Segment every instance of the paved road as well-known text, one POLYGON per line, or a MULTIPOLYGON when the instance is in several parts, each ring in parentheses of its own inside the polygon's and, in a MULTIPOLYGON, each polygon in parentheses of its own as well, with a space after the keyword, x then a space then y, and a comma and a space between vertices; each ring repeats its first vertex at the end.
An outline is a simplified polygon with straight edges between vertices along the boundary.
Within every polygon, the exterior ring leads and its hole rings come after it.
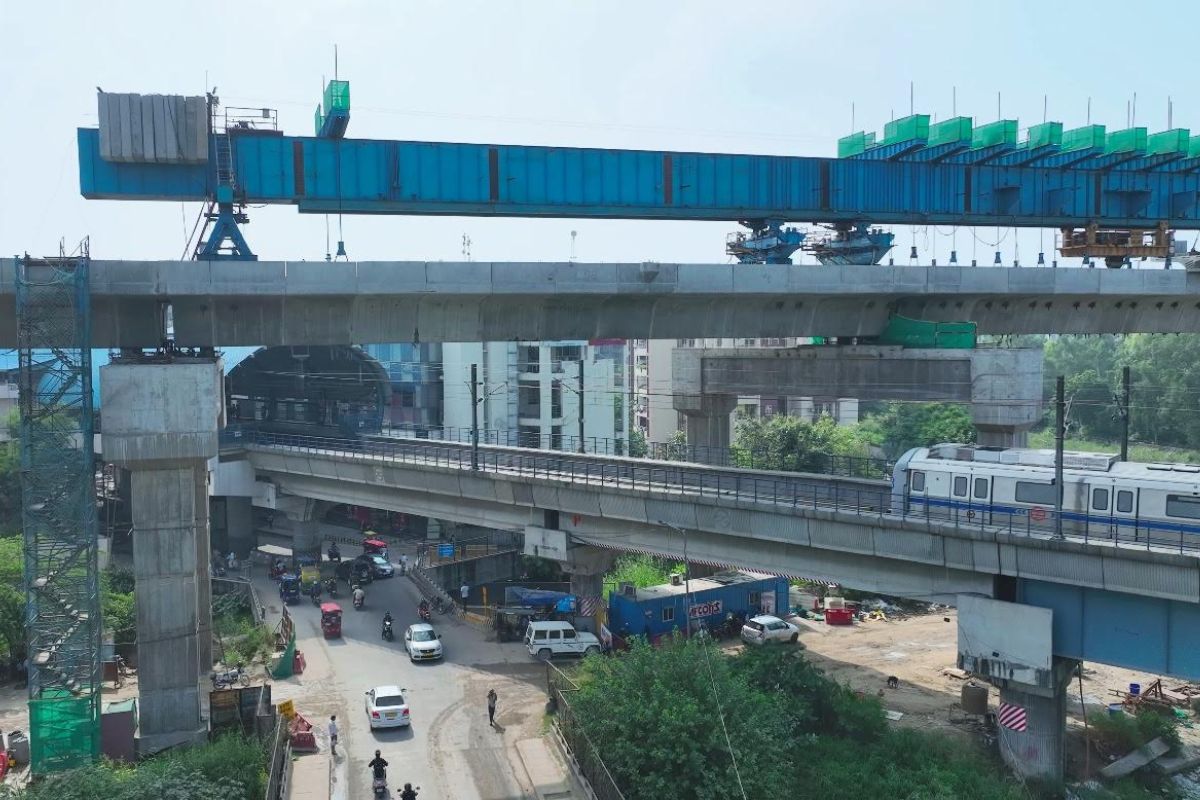
MULTIPOLYGON (((333 797, 370 797, 369 761, 377 747, 389 762, 389 787, 394 798, 405 781, 421 787, 420 799, 497 800, 533 797, 515 747, 517 740, 538 736, 544 705, 544 672, 518 644, 487 641, 482 633, 468 624, 435 615, 434 626, 442 633, 446 655, 444 663, 410 663, 401 642, 404 627, 415 621, 419 593, 410 579, 397 577, 367 586, 366 609, 356 612, 347 597, 337 599, 345 608, 342 639, 326 641, 320 636, 318 611, 309 602, 290 606, 297 623, 298 646, 309 664, 304 675, 276 683, 276 701, 294 696, 298 710, 324 730, 330 714, 337 713, 341 731, 333 797), (369 731, 362 696, 371 685, 397 684, 405 688, 413 719, 411 729, 369 731), (380 621, 385 609, 390 609, 397 622, 397 641, 388 643, 380 638, 380 621), (500 697, 496 729, 488 727, 485 693, 494 685, 500 697)), ((265 577, 255 581, 277 613, 278 601, 265 577)))

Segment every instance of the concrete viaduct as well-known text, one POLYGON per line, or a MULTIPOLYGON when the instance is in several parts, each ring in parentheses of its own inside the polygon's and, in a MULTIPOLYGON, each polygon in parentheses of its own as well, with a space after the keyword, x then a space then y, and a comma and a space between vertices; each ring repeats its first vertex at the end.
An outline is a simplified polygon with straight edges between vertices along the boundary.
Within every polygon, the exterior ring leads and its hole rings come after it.
MULTIPOLYGON (((983 334, 1200 331, 1200 277, 1183 270, 1130 270, 1034 268, 742 265, 437 262, 175 262, 94 260, 91 265, 93 338, 95 347, 152 347, 163 340, 169 312, 175 340, 185 346, 216 346, 466 341, 724 337, 871 336, 881 334, 891 314, 934 321, 975 321, 983 334)), ((0 260, 0 348, 15 345, 14 259, 0 260)))

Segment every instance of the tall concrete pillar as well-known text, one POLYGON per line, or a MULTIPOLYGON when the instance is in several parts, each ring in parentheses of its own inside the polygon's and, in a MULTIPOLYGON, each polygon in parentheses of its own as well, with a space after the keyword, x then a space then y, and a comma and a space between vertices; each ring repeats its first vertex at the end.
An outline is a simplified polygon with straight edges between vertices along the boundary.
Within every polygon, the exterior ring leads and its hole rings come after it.
POLYGON ((138 646, 140 750, 147 753, 205 738, 207 725, 201 713, 202 682, 211 666, 211 590, 209 572, 207 461, 218 453, 218 431, 222 422, 222 366, 219 359, 175 358, 155 363, 135 357, 121 359, 101 368, 103 458, 130 470, 138 646))
POLYGON ((1004 761, 1023 778, 1058 782, 1062 780, 1064 759, 1064 736, 1067 688, 1080 662, 1076 660, 1055 656, 1052 663, 1051 685, 1047 687, 1028 685, 1011 681, 1002 682, 1000 688, 1000 703, 1024 711, 1024 730, 1017 730, 1002 723, 998 726, 1000 751, 1004 761))
MULTIPOLYGON (((570 575, 571 593, 581 598, 598 597, 603 594, 603 576, 611 570, 617 555, 615 551, 591 546, 577 545, 568 549, 568 560, 562 563, 563 569, 570 575)), ((576 625, 579 629, 599 634, 596 617, 577 615, 576 625)), ((598 609, 598 613, 603 613, 603 609, 598 609)))
POLYGON ((676 394, 674 398, 674 407, 685 415, 687 444, 694 449, 696 460, 706 463, 724 464, 731 444, 731 415, 736 407, 737 399, 735 395, 716 395, 684 396, 676 394))
POLYGON ((283 495, 276 498, 276 509, 283 512, 288 520, 292 535, 292 550, 295 555, 305 554, 315 556, 319 562, 322 546, 322 542, 318 518, 318 501, 291 495, 283 495))

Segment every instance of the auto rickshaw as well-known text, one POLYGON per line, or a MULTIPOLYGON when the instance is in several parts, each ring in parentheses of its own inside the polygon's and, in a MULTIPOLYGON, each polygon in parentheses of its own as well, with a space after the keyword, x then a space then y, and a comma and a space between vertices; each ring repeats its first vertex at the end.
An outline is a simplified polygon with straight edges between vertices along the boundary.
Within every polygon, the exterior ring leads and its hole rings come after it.
POLYGON ((342 633, 342 609, 337 603, 327 602, 320 605, 321 617, 321 627, 324 637, 328 639, 340 637, 342 633))
POLYGON ((387 543, 372 536, 369 536, 362 541, 363 554, 378 554, 388 559, 388 548, 387 543))
POLYGON ((293 573, 285 573, 280 576, 279 593, 281 599, 283 603, 288 604, 299 601, 301 593, 301 582, 299 576, 293 573))
POLYGON ((539 610, 528 607, 503 606, 495 609, 494 626, 497 633, 497 640, 501 642, 512 641, 521 641, 528 623, 536 617, 545 616, 539 610))

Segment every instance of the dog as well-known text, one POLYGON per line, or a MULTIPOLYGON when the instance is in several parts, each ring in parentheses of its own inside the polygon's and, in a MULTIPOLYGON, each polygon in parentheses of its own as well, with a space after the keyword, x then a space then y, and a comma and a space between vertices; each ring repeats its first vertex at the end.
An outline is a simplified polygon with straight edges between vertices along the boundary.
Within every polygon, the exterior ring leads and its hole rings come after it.
POLYGON ((899 682, 897 676, 888 676, 886 683, 888 689, 897 689, 899 682))

